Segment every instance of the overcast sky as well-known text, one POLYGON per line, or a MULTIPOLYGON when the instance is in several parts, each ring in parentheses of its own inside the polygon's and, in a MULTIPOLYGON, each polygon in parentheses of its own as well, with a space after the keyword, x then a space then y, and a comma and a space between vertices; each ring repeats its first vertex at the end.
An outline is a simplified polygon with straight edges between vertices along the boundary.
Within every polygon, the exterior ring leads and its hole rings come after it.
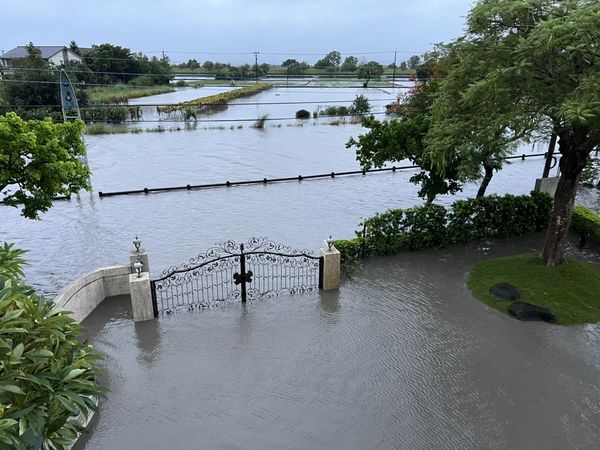
POLYGON ((0 30, 0 50, 8 51, 18 45, 24 45, 31 41, 38 45, 66 45, 73 39, 82 47, 107 42, 157 56, 164 49, 173 62, 187 61, 190 57, 202 61, 208 59, 236 63, 253 62, 252 50, 260 51, 259 62, 278 63, 289 57, 314 63, 320 56, 332 50, 340 51, 343 57, 352 54, 365 59, 375 59, 385 63, 393 62, 393 50, 398 50, 398 60, 402 61, 412 54, 427 51, 433 43, 452 40, 463 32, 465 17, 473 2, 469 0, 381 0, 377 1, 333 0, 176 0, 163 1, 147 0, 104 0, 100 1, 72 0, 0 0, 4 12, 0 30), (370 55, 366 52, 392 52, 370 55))

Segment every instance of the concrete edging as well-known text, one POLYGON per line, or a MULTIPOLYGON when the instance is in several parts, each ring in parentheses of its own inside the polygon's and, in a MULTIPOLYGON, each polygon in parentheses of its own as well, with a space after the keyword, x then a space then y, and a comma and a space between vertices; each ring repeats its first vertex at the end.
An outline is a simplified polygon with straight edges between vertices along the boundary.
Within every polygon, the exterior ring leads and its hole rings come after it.
POLYGON ((129 294, 129 277, 132 269, 128 266, 112 266, 95 270, 80 277, 72 282, 66 287, 55 297, 54 302, 56 305, 72 312, 72 317, 77 323, 81 323, 105 298, 120 295, 129 294))

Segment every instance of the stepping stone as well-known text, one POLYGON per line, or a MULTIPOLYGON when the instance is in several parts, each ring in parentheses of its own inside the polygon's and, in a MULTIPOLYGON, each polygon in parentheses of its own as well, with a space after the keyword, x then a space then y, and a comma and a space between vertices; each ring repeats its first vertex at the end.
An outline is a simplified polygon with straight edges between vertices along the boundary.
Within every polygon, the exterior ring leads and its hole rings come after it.
POLYGON ((515 300, 519 297, 519 293, 515 286, 509 283, 500 283, 495 285, 490 288, 490 293, 499 298, 507 300, 515 300))
POLYGON ((550 310, 539 306, 524 302, 513 302, 509 308, 509 313, 519 320, 526 321, 543 321, 553 323, 556 321, 556 315, 550 310))

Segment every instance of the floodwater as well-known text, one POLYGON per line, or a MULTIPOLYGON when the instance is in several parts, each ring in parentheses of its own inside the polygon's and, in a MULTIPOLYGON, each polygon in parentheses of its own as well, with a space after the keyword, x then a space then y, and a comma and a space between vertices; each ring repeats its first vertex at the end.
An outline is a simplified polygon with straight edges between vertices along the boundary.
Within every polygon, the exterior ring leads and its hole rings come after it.
MULTIPOLYGON (((138 234, 149 253, 151 274, 155 276, 168 267, 181 264, 219 241, 231 239, 241 243, 252 237, 265 236, 289 246, 317 251, 330 233, 336 239, 351 238, 363 218, 390 208, 406 208, 422 203, 417 195, 418 187, 408 181, 415 171, 341 177, 287 183, 99 198, 98 191, 104 192, 159 187, 281 177, 359 170, 353 149, 344 148, 348 139, 365 131, 360 125, 326 126, 327 119, 300 121, 269 122, 266 129, 254 129, 245 122, 233 122, 224 129, 202 129, 210 123, 201 124, 193 131, 86 136, 94 191, 68 201, 60 201, 39 221, 25 220, 14 208, 0 207, 0 241, 15 242, 19 248, 29 249, 27 275, 31 285, 51 296, 80 275, 106 265, 127 264, 134 237, 138 234)), ((320 104, 350 104, 356 94, 366 92, 372 100, 396 97, 377 89, 354 89, 280 88, 243 100, 251 103, 280 102, 274 105, 234 105, 210 118, 254 118, 268 110, 271 117, 293 117, 295 110, 305 107, 311 112, 320 104), (295 100, 315 103, 285 104, 295 100)), ((542 171, 543 161, 540 157, 515 161, 493 177, 488 193, 529 193, 542 171)), ((202 89, 189 89, 138 100, 142 104, 168 103, 197 97, 202 89)), ((582 191, 582 202, 600 211, 600 197, 597 190, 582 191)), ((448 204, 458 198, 473 197, 478 186, 470 183, 458 197, 439 197, 439 203, 448 204)), ((519 153, 543 152, 543 145, 520 148, 519 153)), ((382 109, 385 102, 372 102, 382 109)))
POLYGON ((91 450, 126 449, 408 449, 423 448, 512 449, 535 448, 545 449, 596 448, 600 439, 600 325, 566 327, 517 321, 473 299, 465 285, 465 276, 476 261, 540 248, 542 233, 524 238, 435 251, 407 252, 395 257, 364 260, 364 268, 345 281, 338 292, 283 297, 166 316, 159 320, 133 324, 127 297, 108 299, 83 324, 94 347, 105 355, 103 383, 111 389, 88 438, 79 447, 91 450))

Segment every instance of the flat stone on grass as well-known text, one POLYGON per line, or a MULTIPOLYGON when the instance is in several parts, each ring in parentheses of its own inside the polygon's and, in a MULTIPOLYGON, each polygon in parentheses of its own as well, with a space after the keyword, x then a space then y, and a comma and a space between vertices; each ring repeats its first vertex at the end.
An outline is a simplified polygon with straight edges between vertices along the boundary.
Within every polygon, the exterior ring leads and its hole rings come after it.
POLYGON ((556 316, 551 310, 525 302, 513 302, 509 308, 509 313, 519 320, 526 321, 542 321, 552 323, 556 322, 556 316))
POLYGON ((505 282, 493 285, 490 289, 490 293, 495 296, 502 299, 509 300, 515 300, 519 297, 519 293, 516 287, 509 283, 505 282))

